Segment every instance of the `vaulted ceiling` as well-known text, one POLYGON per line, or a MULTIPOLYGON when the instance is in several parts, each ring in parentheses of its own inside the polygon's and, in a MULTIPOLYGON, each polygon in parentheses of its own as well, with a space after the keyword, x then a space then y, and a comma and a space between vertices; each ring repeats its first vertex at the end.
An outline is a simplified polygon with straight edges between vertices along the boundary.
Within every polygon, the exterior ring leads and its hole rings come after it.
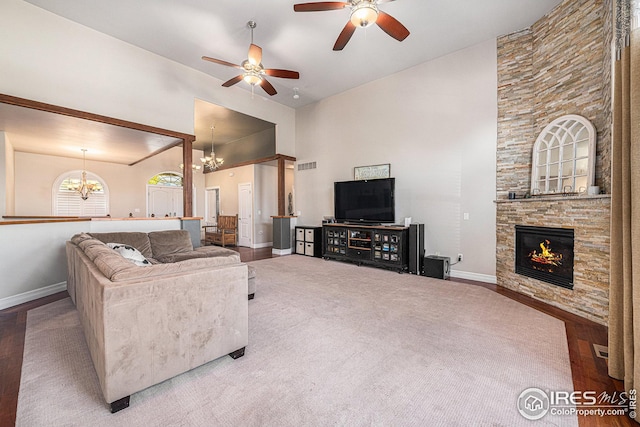
MULTIPOLYGON (((396 18, 411 32, 403 42, 396 41, 375 25, 365 29, 358 29, 343 51, 336 52, 331 49, 339 34, 349 19, 350 9, 316 12, 294 12, 293 5, 305 0, 134 0, 82 0, 25 0, 32 4, 101 32, 201 71, 225 81, 237 75, 239 70, 201 60, 203 55, 238 64, 246 59, 252 36, 246 22, 253 20, 258 24, 254 32, 254 43, 263 48, 263 63, 265 67, 300 71, 300 80, 268 78, 278 92, 272 100, 293 107, 298 107, 347 90, 463 48, 528 27, 558 4, 561 0, 397 0, 380 4, 380 9, 396 18), (299 99, 293 99, 293 87, 299 88, 299 99)), ((261 89, 256 89, 256 95, 267 96, 261 89)), ((250 90, 247 84, 239 83, 245 89, 250 90)))
MULTIPOLYGON (((300 71, 300 80, 268 77, 278 93, 270 99, 291 107, 297 108, 480 42, 528 27, 562 0, 484 0, 480 1, 420 0, 381 1, 380 9, 396 18, 411 32, 403 42, 396 41, 375 25, 365 29, 358 29, 342 51, 332 51, 336 38, 349 19, 349 8, 319 12, 294 12, 293 5, 305 1, 277 0, 108 0, 24 0, 32 4, 68 19, 208 74, 223 82, 239 74, 239 69, 201 60, 203 55, 239 64, 246 58, 252 34, 246 23, 251 20, 258 22, 254 32, 254 43, 263 48, 262 61, 265 67, 300 71), (299 97, 294 99, 294 88, 298 88, 299 97)), ((67 147, 94 144, 86 155, 92 159, 129 164, 139 160, 164 147, 176 143, 172 138, 75 120, 65 117, 0 105, 0 129, 8 133, 16 150, 68 157, 81 157, 81 150, 69 151, 67 147), (117 141, 128 141, 126 149, 119 149, 117 141), (66 140, 66 144, 55 145, 56 140, 66 140)), ((195 118, 196 148, 209 151, 211 138, 210 129, 211 123, 221 123, 216 128, 216 144, 230 143, 274 125, 196 99, 195 118)), ((257 87, 255 96, 270 97, 257 87)), ((250 86, 241 81, 237 86, 250 91, 250 86)))

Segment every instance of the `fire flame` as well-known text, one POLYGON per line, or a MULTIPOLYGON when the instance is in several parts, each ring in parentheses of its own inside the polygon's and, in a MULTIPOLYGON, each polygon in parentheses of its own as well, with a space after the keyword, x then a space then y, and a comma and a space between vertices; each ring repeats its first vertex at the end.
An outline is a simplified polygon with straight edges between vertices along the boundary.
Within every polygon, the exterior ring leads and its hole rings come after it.
POLYGON ((529 255, 530 260, 535 263, 540 264, 547 266, 562 266, 562 254, 557 254, 552 252, 550 246, 550 240, 543 240, 545 241, 540 243, 541 253, 539 253, 534 249, 529 255))

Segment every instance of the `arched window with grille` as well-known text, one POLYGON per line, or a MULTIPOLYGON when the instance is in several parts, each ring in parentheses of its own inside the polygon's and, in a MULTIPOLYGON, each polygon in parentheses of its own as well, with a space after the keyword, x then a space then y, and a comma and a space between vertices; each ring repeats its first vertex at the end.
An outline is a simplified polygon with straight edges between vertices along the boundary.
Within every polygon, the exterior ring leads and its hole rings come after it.
POLYGON ((153 176, 148 182, 149 185, 158 185, 178 187, 182 187, 183 183, 183 178, 180 174, 173 172, 163 172, 153 176))
POLYGON ((95 190, 90 192, 86 200, 82 199, 80 193, 74 190, 80 184, 82 177, 82 170, 76 170, 63 173, 56 179, 52 187, 53 215, 58 216, 106 216, 109 212, 109 191, 105 181, 97 175, 87 171, 86 176, 87 183, 95 185, 95 190))

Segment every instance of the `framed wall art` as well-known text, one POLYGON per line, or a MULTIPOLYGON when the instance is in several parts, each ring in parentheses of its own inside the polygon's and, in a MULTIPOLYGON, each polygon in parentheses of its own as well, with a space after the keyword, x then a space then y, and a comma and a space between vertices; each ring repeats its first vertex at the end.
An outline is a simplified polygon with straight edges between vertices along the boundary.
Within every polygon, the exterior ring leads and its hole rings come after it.
POLYGON ((354 167, 354 180, 365 180, 386 178, 390 178, 390 164, 381 164, 379 165, 375 165, 354 167))

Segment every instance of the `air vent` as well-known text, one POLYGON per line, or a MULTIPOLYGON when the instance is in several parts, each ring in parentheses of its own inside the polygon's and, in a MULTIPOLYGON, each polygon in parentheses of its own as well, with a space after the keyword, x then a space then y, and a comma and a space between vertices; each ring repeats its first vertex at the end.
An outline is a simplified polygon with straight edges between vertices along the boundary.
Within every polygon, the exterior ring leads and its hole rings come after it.
POLYGON ((596 344, 593 344, 594 349, 597 357, 608 359, 608 348, 609 347, 596 344))
POLYGON ((302 163, 298 164, 298 171, 313 169, 316 169, 317 166, 315 161, 313 162, 302 163))

